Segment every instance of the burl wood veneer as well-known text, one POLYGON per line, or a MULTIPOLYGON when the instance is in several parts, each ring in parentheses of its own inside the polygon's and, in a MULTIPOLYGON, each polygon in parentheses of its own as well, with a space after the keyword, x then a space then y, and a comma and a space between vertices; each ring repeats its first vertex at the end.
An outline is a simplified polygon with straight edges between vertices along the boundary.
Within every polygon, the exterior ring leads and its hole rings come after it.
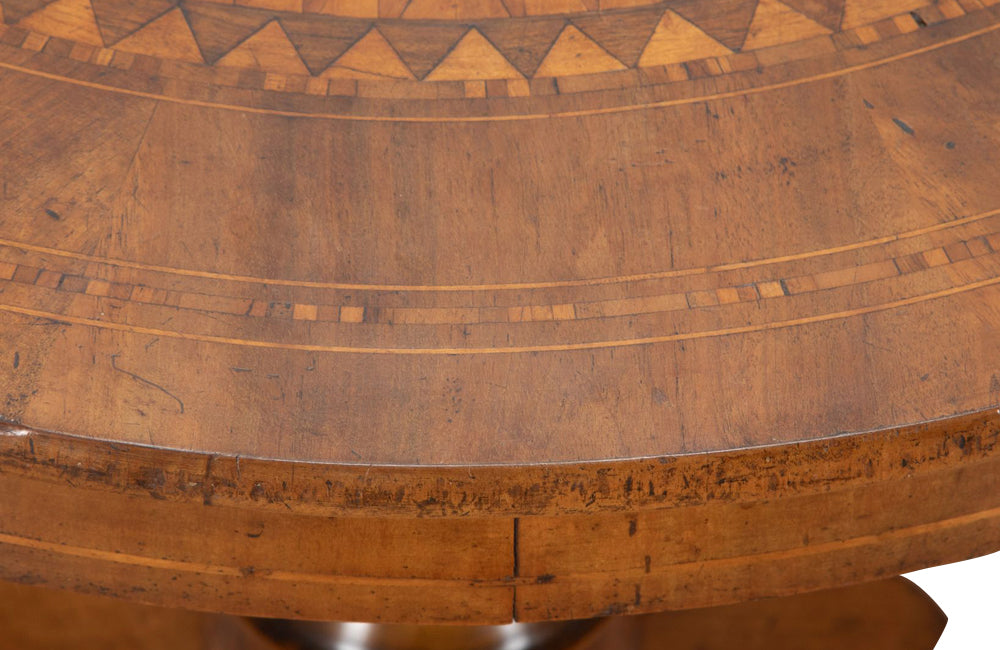
POLYGON ((995 0, 327 0, 0 0, 0 578, 158 605, 246 616, 426 624, 561 620, 717 606, 867 582, 1000 549, 1000 8, 995 0))

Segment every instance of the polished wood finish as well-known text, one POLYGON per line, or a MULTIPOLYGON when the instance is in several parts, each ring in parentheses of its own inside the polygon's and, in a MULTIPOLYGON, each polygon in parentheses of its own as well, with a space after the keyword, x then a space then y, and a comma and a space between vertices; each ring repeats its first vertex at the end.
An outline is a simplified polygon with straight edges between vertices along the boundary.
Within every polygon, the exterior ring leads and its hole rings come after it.
MULTIPOLYGON (((792 597, 753 602, 733 606, 571 623, 573 633, 553 639, 547 633, 535 634, 544 644, 530 650, 728 650, 734 647, 773 650, 871 648, 882 650, 932 650, 944 627, 947 618, 919 588, 902 578, 792 597)), ((74 594, 35 587, 0 583, 0 649, 45 650, 67 646, 82 650, 153 650, 183 648, 187 650, 260 650, 329 648, 330 633, 343 630, 304 623, 258 621, 253 623, 232 617, 137 605, 105 597, 74 594)), ((466 650, 489 650, 487 631, 462 625, 451 628, 388 626, 388 631, 376 630, 339 637, 342 641, 364 637, 396 640, 396 645, 373 642, 370 647, 382 650, 443 650, 454 647, 466 650), (468 630, 465 644, 448 645, 459 638, 468 630)))
POLYGON ((364 97, 469 98, 562 94, 727 74, 864 46, 997 4, 992 0, 929 2, 925 0, 828 0, 822 1, 736 0, 714 3, 691 0, 590 2, 536 0, 532 2, 402 0, 399 7, 364 7, 365 2, 233 2, 226 0, 9 0, 4 4, 6 21, 14 27, 8 40, 26 50, 57 53, 104 67, 130 70, 136 66, 170 79, 207 81, 215 87, 255 87, 281 93, 364 97))
POLYGON ((7 650, 51 650, 57 648, 72 648, 83 650, 278 650, 278 646, 256 631, 250 623, 236 617, 198 613, 181 610, 145 606, 103 596, 75 594, 32 586, 0 583, 0 648, 7 650))
POLYGON ((1000 425, 989 413, 907 431, 891 431, 865 438, 843 437, 830 442, 718 454, 711 463, 702 455, 644 462, 641 472, 616 476, 614 465, 526 468, 521 475, 540 486, 584 486, 563 497, 552 487, 548 500, 516 502, 497 512, 454 509, 444 500, 413 518, 384 503, 383 480, 393 486, 435 484, 455 490, 453 499, 475 502, 517 487, 506 468, 339 468, 293 464, 287 468, 268 462, 219 458, 69 439, 8 428, 4 458, 0 579, 52 583, 88 592, 96 588, 145 602, 254 615, 333 620, 441 623, 456 619, 491 624, 710 606, 859 582, 994 551, 1000 519, 996 448, 1000 425), (357 501, 344 505, 334 499, 353 486, 357 501))
POLYGON ((849 648, 887 650, 930 650, 934 648, 948 620, 930 598, 908 580, 898 578, 885 581, 791 597, 752 602, 726 607, 609 619, 579 650, 612 650, 616 648, 635 648, 639 650, 730 650, 734 648, 749 650, 844 650, 849 648))
POLYGON ((561 2, 305 2, 227 3, 162 0, 0 0, 0 577, 168 606, 252 616, 417 623, 540 621, 713 606, 860 583, 1000 549, 1000 200, 995 53, 1000 46, 1000 5, 984 0, 561 2))

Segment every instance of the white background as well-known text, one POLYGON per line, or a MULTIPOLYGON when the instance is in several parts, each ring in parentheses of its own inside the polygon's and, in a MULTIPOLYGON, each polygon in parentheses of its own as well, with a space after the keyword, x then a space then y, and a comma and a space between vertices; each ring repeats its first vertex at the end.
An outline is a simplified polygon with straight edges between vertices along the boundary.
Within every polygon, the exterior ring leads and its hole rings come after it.
POLYGON ((967 561, 924 570, 909 574, 906 577, 921 587, 941 608, 948 617, 948 623, 941 639, 935 650, 1000 650, 1000 552, 988 556, 967 561))

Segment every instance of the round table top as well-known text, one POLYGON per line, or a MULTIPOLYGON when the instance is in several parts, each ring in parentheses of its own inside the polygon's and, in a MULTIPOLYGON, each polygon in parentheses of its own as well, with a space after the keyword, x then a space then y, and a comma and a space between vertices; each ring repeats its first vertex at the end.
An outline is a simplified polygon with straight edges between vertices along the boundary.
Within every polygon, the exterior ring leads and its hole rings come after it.
MULTIPOLYGON (((898 498, 914 506, 906 526, 965 526, 964 556, 997 546, 997 404, 1000 399, 1000 7, 991 0, 670 0, 371 1, 0 0, 0 405, 3 472, 27 504, 41 498, 72 522, 92 517, 106 528, 45 533, 0 522, 0 543, 27 553, 70 554, 75 572, 119 552, 121 525, 165 507, 155 520, 190 517, 192 531, 223 511, 270 518, 300 539, 315 521, 430 522, 462 537, 469 570, 448 580, 551 593, 562 581, 552 540, 581 541, 588 517, 638 517, 693 517, 685 506, 757 506, 756 525, 779 512, 765 504, 777 499, 806 518, 837 512, 847 527, 827 543, 896 531, 901 522, 859 525, 860 504, 899 513, 878 499, 905 477, 927 482, 898 498), (496 545, 513 544, 513 567, 488 576, 496 545), (545 538, 539 566, 527 570, 525 540, 545 538), (946 488, 964 496, 961 513, 934 496, 946 488), (127 518, 110 525, 100 504, 127 518), (961 483, 976 463, 979 483, 961 483)), ((538 619, 676 607, 682 600, 600 596, 598 568, 573 566, 593 581, 512 616, 538 619)), ((447 612, 407 614, 398 602, 305 611, 271 606, 264 596, 213 600, 186 587, 191 607, 289 616, 451 620, 447 612)), ((839 581, 956 558, 912 544, 839 581)), ((187 539, 163 542, 161 560, 218 566, 187 539)), ((227 556, 228 584, 243 584, 261 571, 242 549, 227 556)), ((689 594, 690 607, 781 591, 765 586, 725 597, 689 594)), ((406 580, 369 558, 351 576, 406 580)), ((719 542, 719 558, 779 552, 727 543, 719 542)), ((651 573, 645 551, 626 562, 628 571, 651 573)), ((250 529, 273 559, 288 549, 250 529)), ((465 610, 469 620, 498 619, 485 605, 465 610)))

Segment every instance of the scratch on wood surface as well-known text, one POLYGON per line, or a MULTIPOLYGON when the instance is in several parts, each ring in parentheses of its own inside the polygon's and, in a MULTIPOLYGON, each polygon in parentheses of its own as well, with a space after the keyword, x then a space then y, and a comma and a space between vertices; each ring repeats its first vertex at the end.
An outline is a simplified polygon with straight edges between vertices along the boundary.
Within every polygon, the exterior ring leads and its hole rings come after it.
POLYGON ((185 407, 183 401, 164 387, 139 375, 123 369, 117 366, 116 360, 119 354, 110 355, 112 369, 122 373, 132 378, 138 382, 151 387, 163 393, 177 402, 182 415, 185 411, 185 407))

